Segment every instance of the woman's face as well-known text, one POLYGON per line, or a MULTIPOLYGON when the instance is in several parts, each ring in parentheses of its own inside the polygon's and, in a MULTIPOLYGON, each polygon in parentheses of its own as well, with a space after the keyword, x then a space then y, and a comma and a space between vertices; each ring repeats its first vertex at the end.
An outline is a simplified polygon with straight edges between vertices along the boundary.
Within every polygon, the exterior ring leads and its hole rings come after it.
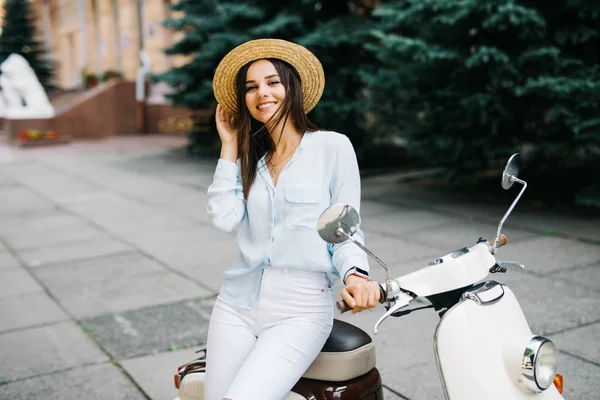
POLYGON ((245 87, 246 87, 245 97, 246 105, 253 118, 263 123, 269 120, 277 111, 281 106, 285 97, 286 92, 276 69, 270 61, 266 60, 258 60, 251 64, 247 71, 245 87))

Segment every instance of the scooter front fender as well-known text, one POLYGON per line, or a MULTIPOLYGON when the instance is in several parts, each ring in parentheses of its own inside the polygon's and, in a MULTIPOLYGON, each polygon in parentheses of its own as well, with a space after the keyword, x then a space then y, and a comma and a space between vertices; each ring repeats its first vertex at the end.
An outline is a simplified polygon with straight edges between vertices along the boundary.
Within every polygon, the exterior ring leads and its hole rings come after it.
POLYGON ((533 335, 517 300, 512 291, 506 286, 498 285, 496 297, 488 298, 485 302, 474 299, 465 299, 447 311, 439 323, 435 334, 434 349, 439 372, 447 399, 454 400, 563 400, 562 396, 554 386, 540 393, 535 393, 527 389, 522 381, 521 370, 521 361, 528 342, 533 335))

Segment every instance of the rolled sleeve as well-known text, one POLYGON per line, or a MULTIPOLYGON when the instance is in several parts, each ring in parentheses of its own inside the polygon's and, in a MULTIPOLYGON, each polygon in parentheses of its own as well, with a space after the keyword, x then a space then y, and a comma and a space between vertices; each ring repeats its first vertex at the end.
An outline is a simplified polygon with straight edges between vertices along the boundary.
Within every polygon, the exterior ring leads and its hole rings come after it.
MULTIPOLYGON (((341 140, 337 147, 337 154, 336 163, 330 186, 331 196, 331 204, 349 204, 360 213, 360 192, 361 188, 359 170, 355 152, 349 139, 345 136, 340 136, 341 140)), ((351 241, 329 246, 332 257, 333 263, 339 274, 343 279, 350 268, 357 267, 369 272, 368 260, 366 253, 351 241)), ((364 234, 359 228, 353 236, 356 241, 364 245, 364 234)))
POLYGON ((208 196, 207 211, 212 222, 218 229, 228 232, 232 231, 238 227, 244 217, 246 208, 241 181, 239 165, 227 160, 219 159, 213 178, 213 182, 209 187, 207 192, 208 196))

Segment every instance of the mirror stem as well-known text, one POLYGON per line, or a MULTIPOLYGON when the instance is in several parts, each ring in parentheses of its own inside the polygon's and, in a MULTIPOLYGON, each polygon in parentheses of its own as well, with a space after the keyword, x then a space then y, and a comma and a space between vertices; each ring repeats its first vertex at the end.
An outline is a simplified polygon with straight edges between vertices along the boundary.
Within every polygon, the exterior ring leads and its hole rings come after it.
POLYGON ((345 233, 341 227, 336 230, 336 234, 343 236, 355 244, 369 255, 385 269, 385 273, 386 289, 387 293, 391 293, 391 288, 389 276, 389 271, 387 265, 369 250, 364 246, 349 235, 345 233))
POLYGON ((507 211, 502 219, 499 224, 495 241, 494 241, 492 254, 496 254, 499 245, 500 235, 501 230, 503 225, 505 221, 508 217, 523 194, 527 187, 527 183, 524 181, 517 178, 517 177, 513 175, 509 178, 513 182, 519 183, 523 185, 523 187, 520 192, 507 211))

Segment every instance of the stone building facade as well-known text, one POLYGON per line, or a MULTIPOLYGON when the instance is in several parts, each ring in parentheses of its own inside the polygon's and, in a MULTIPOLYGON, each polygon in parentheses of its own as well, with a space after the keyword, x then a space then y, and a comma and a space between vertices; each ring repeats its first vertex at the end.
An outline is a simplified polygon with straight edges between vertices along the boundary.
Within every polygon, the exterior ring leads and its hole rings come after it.
POLYGON ((55 66, 56 86, 63 89, 79 87, 85 74, 95 74, 99 76, 108 70, 120 72, 127 80, 135 80, 140 64, 140 50, 144 49, 151 63, 151 71, 155 73, 164 71, 187 62, 187 58, 166 56, 163 51, 179 38, 160 23, 168 18, 175 17, 169 7, 171 0, 30 0, 38 17, 40 32, 55 66))

